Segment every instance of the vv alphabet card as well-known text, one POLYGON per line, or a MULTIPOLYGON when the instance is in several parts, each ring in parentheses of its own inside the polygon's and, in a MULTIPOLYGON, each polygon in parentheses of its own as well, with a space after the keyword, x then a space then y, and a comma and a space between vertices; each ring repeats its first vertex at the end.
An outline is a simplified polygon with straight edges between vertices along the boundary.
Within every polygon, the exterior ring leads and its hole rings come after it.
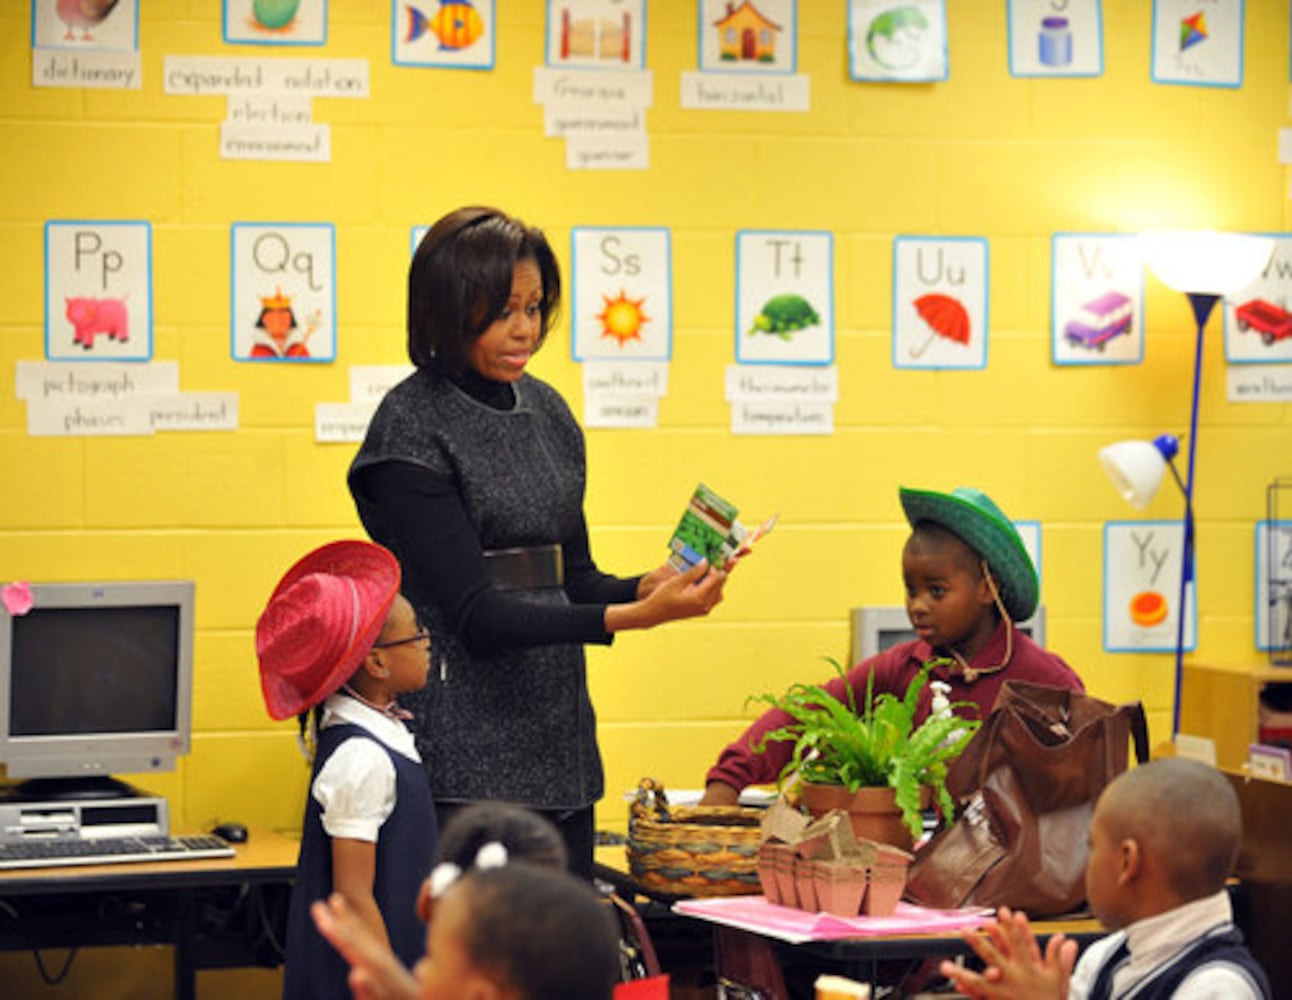
POLYGON ((735 357, 738 363, 827 365, 834 359, 833 267, 833 237, 830 232, 742 230, 736 234, 736 308, 735 357))
POLYGON ((571 352, 575 361, 598 360, 666 361, 671 357, 672 335, 671 266, 670 232, 667 228, 643 227, 574 227, 571 237, 573 299, 571 352))
POLYGON ((1103 74, 1103 36, 1101 0, 1008 0, 1008 16, 1010 73, 1019 77, 1048 76, 1068 76, 1095 77, 1103 74))
MULTIPOLYGON (((1133 522, 1106 522, 1104 530, 1104 648, 1111 652, 1172 652, 1175 648, 1180 610, 1179 603, 1184 535, 1182 521, 1137 521, 1133 522)), ((1196 644, 1196 587, 1189 586, 1185 610, 1184 650, 1193 650, 1196 644)))
POLYGON ((1143 361, 1144 270, 1139 238, 1129 234, 1059 233, 1052 236, 1052 313, 1051 317, 1052 357, 1056 364, 1137 364, 1143 361))
POLYGON ((893 364, 895 368, 974 369, 985 367, 987 355, 988 293, 988 243, 979 237, 939 237, 899 236, 894 239, 893 346, 893 364))
POLYGON ((1229 363, 1292 363, 1292 235, 1281 233, 1267 234, 1274 242, 1274 249, 1270 259, 1260 276, 1250 285, 1223 301, 1225 357, 1229 363))
POLYGON ((331 362, 336 357, 335 228, 330 224, 300 223, 235 223, 232 227, 231 355, 237 361, 331 362))
POLYGON ((49 361, 140 361, 150 359, 152 350, 151 226, 144 221, 58 221, 45 224, 45 355, 49 361))
POLYGON ((1244 0, 1153 0, 1151 77, 1156 83, 1222 87, 1241 87, 1243 79, 1244 0))

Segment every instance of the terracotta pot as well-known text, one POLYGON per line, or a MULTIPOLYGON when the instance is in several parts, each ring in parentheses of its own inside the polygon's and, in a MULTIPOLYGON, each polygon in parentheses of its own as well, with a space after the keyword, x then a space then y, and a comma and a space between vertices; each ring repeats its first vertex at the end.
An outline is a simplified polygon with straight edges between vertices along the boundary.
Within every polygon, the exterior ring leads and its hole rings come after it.
POLYGON ((854 833, 858 837, 893 845, 909 852, 913 845, 913 837, 903 822, 901 810, 895 804, 895 790, 890 787, 864 787, 851 794, 845 786, 803 782, 801 790, 803 806, 816 818, 835 808, 846 810, 854 833))
POLYGON ((889 916, 894 912, 906 886, 907 864, 876 864, 869 869, 869 882, 863 908, 863 912, 868 916, 889 916))

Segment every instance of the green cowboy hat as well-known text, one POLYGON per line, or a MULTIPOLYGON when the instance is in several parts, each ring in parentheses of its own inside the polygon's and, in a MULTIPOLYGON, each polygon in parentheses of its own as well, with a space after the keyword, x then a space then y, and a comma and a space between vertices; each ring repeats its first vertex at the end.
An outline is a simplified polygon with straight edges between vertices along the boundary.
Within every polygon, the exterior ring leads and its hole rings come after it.
POLYGON ((1014 621, 1025 621, 1036 611, 1039 595, 1039 584, 1035 568, 1014 525, 986 494, 976 488, 960 487, 950 494, 899 487, 899 496, 908 521, 914 526, 923 520, 937 524, 956 534, 988 564, 997 582, 1003 604, 1014 621))

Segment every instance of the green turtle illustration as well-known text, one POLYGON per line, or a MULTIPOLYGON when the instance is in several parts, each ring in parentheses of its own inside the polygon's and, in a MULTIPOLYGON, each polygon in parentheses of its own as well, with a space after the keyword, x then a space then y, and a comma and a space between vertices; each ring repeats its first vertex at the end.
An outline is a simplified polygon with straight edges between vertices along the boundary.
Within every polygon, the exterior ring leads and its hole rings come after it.
POLYGON ((821 320, 819 315, 808 301, 800 295, 791 292, 770 297, 755 317, 747 334, 766 333, 777 336, 784 340, 790 340, 793 332, 820 324, 821 320))

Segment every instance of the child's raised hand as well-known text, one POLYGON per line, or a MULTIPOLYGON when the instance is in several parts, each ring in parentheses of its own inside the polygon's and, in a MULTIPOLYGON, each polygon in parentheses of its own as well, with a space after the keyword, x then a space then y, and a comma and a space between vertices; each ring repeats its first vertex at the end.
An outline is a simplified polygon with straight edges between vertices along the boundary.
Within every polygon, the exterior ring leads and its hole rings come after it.
POLYGON ((1000 907, 997 921, 984 927, 985 934, 968 931, 962 936, 987 967, 980 974, 947 961, 941 963, 940 972, 951 980, 959 990, 971 997, 1007 1000, 1029 1000, 1035 998, 1062 1000, 1066 998, 1077 951, 1076 943, 1059 934, 1051 935, 1043 956, 1025 914, 1000 907))
POLYGON ((331 943, 351 967, 348 982, 356 1000, 416 1000, 418 990, 416 981, 385 942, 381 941, 348 905, 341 894, 335 892, 326 900, 319 900, 312 904, 310 913, 321 935, 331 943))

